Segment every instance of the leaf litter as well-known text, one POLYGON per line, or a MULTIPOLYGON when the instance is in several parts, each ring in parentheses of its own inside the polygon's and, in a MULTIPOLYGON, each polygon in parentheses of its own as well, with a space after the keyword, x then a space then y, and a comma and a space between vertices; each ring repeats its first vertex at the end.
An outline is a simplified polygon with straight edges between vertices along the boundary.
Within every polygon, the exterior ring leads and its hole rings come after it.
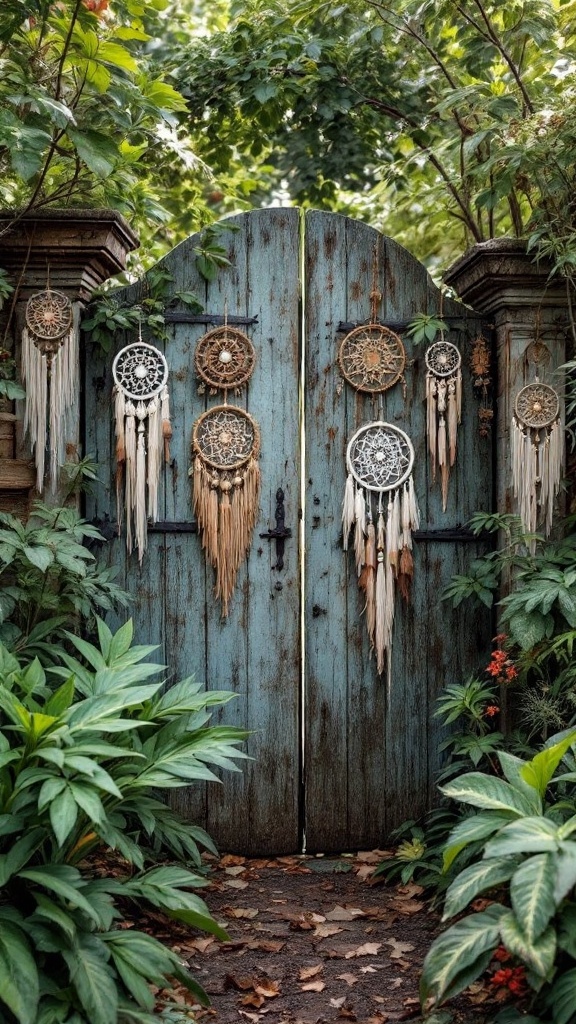
MULTIPOLYGON (((376 867, 391 854, 387 851, 366 851, 331 859, 300 856, 250 859, 229 853, 218 860, 207 856, 210 885, 202 892, 211 912, 229 934, 228 942, 194 933, 168 920, 165 934, 159 934, 158 917, 151 932, 173 947, 207 991, 212 1004, 208 1009, 190 1005, 191 996, 183 991, 182 999, 197 1022, 220 1024, 261 1021, 270 1024, 337 1024, 345 1019, 364 1024, 386 1024, 421 1020, 418 998, 419 976, 423 959, 439 926, 438 914, 431 909, 418 885, 389 885, 371 877, 376 867), (324 869, 320 871, 314 866, 322 861, 324 869)), ((448 1006, 446 1024, 481 1024, 489 1019, 477 993, 474 1000, 463 997, 448 1006)))

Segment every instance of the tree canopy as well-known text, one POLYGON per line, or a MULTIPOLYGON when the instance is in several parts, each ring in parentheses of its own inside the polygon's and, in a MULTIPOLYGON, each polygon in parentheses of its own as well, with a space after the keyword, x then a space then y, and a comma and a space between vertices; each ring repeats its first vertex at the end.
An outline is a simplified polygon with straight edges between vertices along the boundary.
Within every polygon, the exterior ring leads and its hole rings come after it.
POLYGON ((367 220, 396 237, 430 264, 447 263, 470 243, 500 234, 528 235, 570 279, 576 267, 574 216, 575 168, 576 0, 351 0, 336 7, 321 0, 223 0, 211 5, 152 0, 4 0, 0 21, 0 167, 7 206, 35 208, 46 204, 111 205, 125 213, 142 235, 151 256, 228 212, 281 201, 338 210, 367 220))

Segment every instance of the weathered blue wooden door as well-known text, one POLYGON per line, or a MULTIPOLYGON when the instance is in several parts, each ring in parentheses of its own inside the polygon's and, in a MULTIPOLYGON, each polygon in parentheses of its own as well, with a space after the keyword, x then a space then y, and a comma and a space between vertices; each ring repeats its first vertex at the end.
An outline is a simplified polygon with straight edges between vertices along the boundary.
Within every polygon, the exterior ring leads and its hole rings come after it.
MULTIPOLYGON (((342 327, 369 319, 376 250, 382 323, 404 324, 420 312, 438 313, 439 295, 423 267, 402 248, 364 224, 337 215, 270 208, 231 218, 222 234, 231 265, 209 284, 198 274, 195 259, 198 235, 177 246, 161 263, 172 277, 171 291, 195 291, 205 307, 202 319, 176 304, 167 307, 169 338, 165 351, 169 366, 173 432, 170 463, 164 472, 160 521, 149 530, 149 549, 140 568, 136 556, 126 557, 123 537, 111 541, 107 555, 135 600, 134 615, 139 641, 157 642, 173 679, 193 673, 209 688, 235 689, 239 697, 221 712, 221 720, 253 730, 246 748, 253 759, 239 775, 226 774, 223 784, 190 788, 180 809, 205 826, 223 849, 255 854, 293 852, 301 849, 333 851, 378 845, 404 818, 418 816, 430 804, 440 736, 433 715, 435 699, 445 684, 462 680, 473 671, 490 635, 490 621, 440 602, 439 592, 454 572, 462 571, 475 545, 454 542, 454 532, 475 510, 491 508, 492 464, 490 443, 480 439, 465 349, 480 328, 477 316, 452 302, 444 303, 444 316, 466 320, 466 329, 453 337, 464 348, 465 410, 446 514, 442 512, 438 488, 431 485, 426 456, 423 353, 407 344, 406 396, 400 385, 386 394, 383 406, 343 385, 336 358, 342 327), (193 423, 219 396, 199 395, 194 367, 194 346, 227 306, 229 318, 240 317, 258 353, 254 376, 236 402, 248 410, 260 425, 262 486, 259 517, 248 559, 240 572, 228 619, 223 621, 213 595, 212 570, 206 566, 194 526, 188 473, 193 423), (422 515, 411 604, 397 607, 389 690, 369 654, 354 568, 342 549, 340 523, 346 441, 354 428, 382 413, 409 434, 415 446, 415 479, 422 515), (260 536, 274 526, 277 488, 284 490, 286 525, 291 531, 280 570, 273 545, 260 536)), ((100 461, 102 482, 87 507, 90 518, 115 521, 111 361, 88 357, 86 371, 86 449, 100 461)), ((121 298, 132 303, 145 295, 146 280, 130 287, 121 298)), ((117 349, 132 339, 120 337, 117 349)))

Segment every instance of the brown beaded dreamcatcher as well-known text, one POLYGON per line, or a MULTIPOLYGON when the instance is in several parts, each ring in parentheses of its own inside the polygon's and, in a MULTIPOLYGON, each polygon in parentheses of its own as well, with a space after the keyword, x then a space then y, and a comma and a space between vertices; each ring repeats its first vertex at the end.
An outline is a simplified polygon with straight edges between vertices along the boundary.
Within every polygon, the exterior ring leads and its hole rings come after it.
POLYGON ((59 468, 65 460, 66 437, 68 414, 79 392, 79 321, 78 310, 64 293, 52 290, 48 284, 46 290, 32 295, 27 303, 25 311, 25 325, 22 336, 22 376, 26 389, 24 429, 29 436, 34 453, 37 473, 37 490, 42 492, 44 484, 46 450, 49 454, 49 477, 52 485, 56 485, 59 468))
POLYGON ((206 556, 216 573, 215 595, 221 602, 223 618, 227 616, 238 570, 249 549, 253 530, 258 516, 260 488, 260 471, 258 461, 260 449, 260 432, 256 422, 245 410, 226 404, 228 389, 237 392, 251 377, 255 363, 255 353, 251 342, 243 333, 226 325, 203 336, 198 344, 195 356, 196 371, 202 383, 213 395, 219 389, 224 391, 224 403, 208 410, 199 417, 193 428, 192 449, 193 464, 190 471, 193 482, 193 506, 206 556))

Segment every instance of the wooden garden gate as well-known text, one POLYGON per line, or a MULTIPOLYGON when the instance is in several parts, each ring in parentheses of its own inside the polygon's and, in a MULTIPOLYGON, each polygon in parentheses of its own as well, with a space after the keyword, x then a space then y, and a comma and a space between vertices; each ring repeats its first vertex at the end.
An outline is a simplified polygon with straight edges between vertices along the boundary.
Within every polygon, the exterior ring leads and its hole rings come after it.
MULTIPOLYGON (((480 329, 479 317, 455 302, 444 303, 444 316, 461 328, 450 337, 463 349, 464 413, 446 513, 442 513, 439 485, 432 486, 426 453, 424 346, 414 347, 407 338, 406 394, 400 383, 385 394, 382 410, 371 396, 353 392, 340 376, 336 356, 343 333, 369 318, 376 249, 381 302, 378 319, 400 331, 418 312, 438 313, 440 296, 424 268, 400 246, 359 221, 327 213, 268 208, 230 218, 221 234, 232 265, 207 284, 196 268, 197 235, 180 244, 161 263, 172 276, 172 292, 195 291, 207 312, 196 317, 179 303, 166 305, 173 439, 161 497, 160 520, 149 532, 149 547, 140 569, 136 554, 127 559, 123 537, 108 545, 110 563, 120 567, 119 580, 135 597, 134 615, 138 640, 156 643, 175 680, 193 672, 210 688, 234 689, 239 696, 221 712, 220 720, 253 730, 246 747, 252 758, 239 773, 225 773, 223 786, 199 784, 179 800, 190 819, 205 826, 223 850, 255 854, 313 851, 338 851, 376 847, 404 819, 418 816, 430 804, 442 737, 433 715, 436 698, 445 684, 465 680, 488 648, 490 621, 462 605, 456 612, 439 595, 453 573, 463 571, 477 549, 461 529, 475 510, 492 508, 492 443, 480 437, 466 349, 480 329), (241 569, 228 620, 222 621, 193 522, 188 470, 193 422, 220 397, 198 393, 194 367, 195 344, 223 313, 226 304, 230 321, 239 316, 257 351, 256 370, 247 388, 233 401, 247 408, 261 426, 261 508, 248 561, 241 569), (369 653, 354 566, 343 550, 340 527, 347 438, 361 424, 382 415, 408 433, 416 447, 414 477, 423 520, 415 545, 415 574, 411 604, 397 603, 389 692, 369 653), (275 542, 261 535, 274 528, 278 489, 283 490, 285 523, 290 532, 279 569, 275 542)), ((98 458, 102 482, 89 504, 88 515, 102 522, 115 520, 111 362, 87 358, 85 395, 85 450, 98 458)), ((127 288, 124 298, 131 303, 144 294, 146 282, 127 288)), ((135 339, 120 337, 117 348, 135 339)))

